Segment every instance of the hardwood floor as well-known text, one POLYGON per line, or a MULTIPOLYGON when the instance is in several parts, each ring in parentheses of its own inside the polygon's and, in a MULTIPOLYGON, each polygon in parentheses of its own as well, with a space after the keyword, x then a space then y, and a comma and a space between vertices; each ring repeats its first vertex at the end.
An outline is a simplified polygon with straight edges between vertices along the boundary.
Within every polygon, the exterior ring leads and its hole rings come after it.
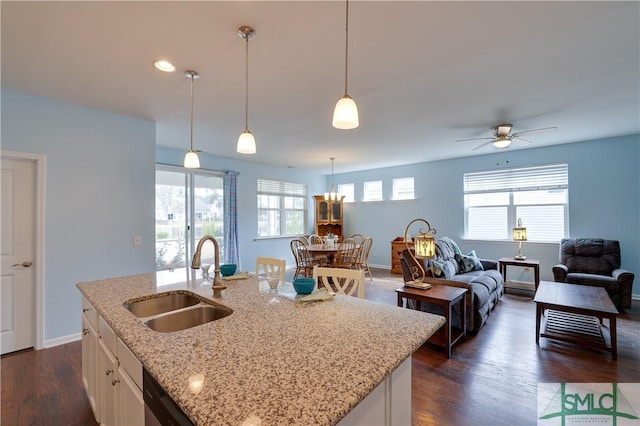
POLYGON ((5 426, 39 425, 46 426, 69 425, 96 425, 95 420, 82 384, 81 373, 81 341, 74 342, 39 351, 26 350, 3 355, 1 359, 1 424, 5 426))
MULTIPOLYGON (((542 339, 539 348, 535 343, 535 306, 530 295, 509 294, 505 295, 480 331, 454 347, 452 358, 448 360, 443 350, 426 344, 413 355, 412 425, 536 425, 537 383, 554 382, 640 382, 640 302, 634 301, 633 308, 620 315, 618 322, 618 361, 613 361, 608 353, 542 339)), ((1 420, 3 425, 95 425, 81 381, 81 341, 39 351, 28 350, 6 355, 1 357, 2 391, 1 420)), ((401 285, 401 276, 390 274, 387 270, 373 269, 374 285, 367 280, 367 299, 395 305, 394 281, 401 285)))

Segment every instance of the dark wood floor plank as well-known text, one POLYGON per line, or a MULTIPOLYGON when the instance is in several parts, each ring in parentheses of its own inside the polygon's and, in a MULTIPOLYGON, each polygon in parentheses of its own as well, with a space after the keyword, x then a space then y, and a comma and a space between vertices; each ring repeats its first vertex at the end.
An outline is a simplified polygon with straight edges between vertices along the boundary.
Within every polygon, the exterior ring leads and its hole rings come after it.
MULTIPOLYGON (((448 359, 442 349, 425 344, 414 355, 412 370, 412 424, 418 426, 536 425, 537 383, 553 382, 640 382, 640 302, 634 300, 633 307, 618 317, 618 361, 613 361, 609 353, 541 338, 540 347, 535 344, 535 304, 529 294, 509 293, 502 298, 482 329, 454 347, 452 358, 448 359)), ((19 425, 96 425, 81 380, 81 341, 39 351, 29 350, 3 356, 1 360, 2 386, 1 424, 6 426, 19 425)), ((401 276, 391 274, 387 271, 373 268, 374 284, 367 280, 366 299, 396 305, 395 285, 402 286, 401 276)))

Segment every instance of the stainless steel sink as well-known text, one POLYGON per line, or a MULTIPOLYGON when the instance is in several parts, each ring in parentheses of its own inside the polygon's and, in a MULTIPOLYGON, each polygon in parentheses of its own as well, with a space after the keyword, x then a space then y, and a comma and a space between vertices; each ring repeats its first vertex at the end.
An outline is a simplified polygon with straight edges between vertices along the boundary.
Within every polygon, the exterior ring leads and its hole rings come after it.
POLYGON ((173 311, 195 305, 201 302, 201 300, 194 296, 185 292, 186 293, 180 293, 158 294, 157 296, 150 299, 124 303, 124 307, 138 317, 147 317, 173 311))
POLYGON ((171 332, 178 331, 200 325, 223 318, 231 314, 234 310, 221 305, 203 305, 197 307, 186 309, 180 311, 159 316, 145 321, 145 324, 150 328, 159 332, 171 332))

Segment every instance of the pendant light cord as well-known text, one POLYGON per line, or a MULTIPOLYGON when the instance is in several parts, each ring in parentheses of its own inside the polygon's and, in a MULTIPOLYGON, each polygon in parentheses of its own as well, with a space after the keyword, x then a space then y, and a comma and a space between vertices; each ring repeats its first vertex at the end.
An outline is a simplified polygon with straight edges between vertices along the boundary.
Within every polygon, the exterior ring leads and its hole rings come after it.
POLYGON ((246 37, 245 61, 245 131, 248 131, 248 99, 249 95, 248 80, 248 53, 249 37, 246 37))
POLYGON ((349 2, 350 1, 346 0, 345 29, 345 95, 349 94, 348 93, 347 87, 348 67, 348 34, 349 12, 349 2))
POLYGON ((190 141, 190 151, 193 151, 193 124, 194 120, 193 113, 194 109, 193 94, 193 90, 194 76, 193 73, 190 77, 191 83, 191 88, 190 92, 191 96, 191 109, 190 128, 191 132, 190 141))

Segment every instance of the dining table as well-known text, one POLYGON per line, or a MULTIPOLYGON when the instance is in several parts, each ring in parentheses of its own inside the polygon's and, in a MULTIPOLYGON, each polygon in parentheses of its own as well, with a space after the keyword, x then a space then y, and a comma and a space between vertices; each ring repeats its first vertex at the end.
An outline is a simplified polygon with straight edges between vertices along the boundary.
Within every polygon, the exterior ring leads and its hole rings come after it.
POLYGON ((330 245, 322 243, 323 244, 310 244, 305 248, 310 254, 312 258, 320 256, 325 256, 327 260, 327 264, 333 264, 336 254, 340 248, 340 244, 336 244, 330 245))

